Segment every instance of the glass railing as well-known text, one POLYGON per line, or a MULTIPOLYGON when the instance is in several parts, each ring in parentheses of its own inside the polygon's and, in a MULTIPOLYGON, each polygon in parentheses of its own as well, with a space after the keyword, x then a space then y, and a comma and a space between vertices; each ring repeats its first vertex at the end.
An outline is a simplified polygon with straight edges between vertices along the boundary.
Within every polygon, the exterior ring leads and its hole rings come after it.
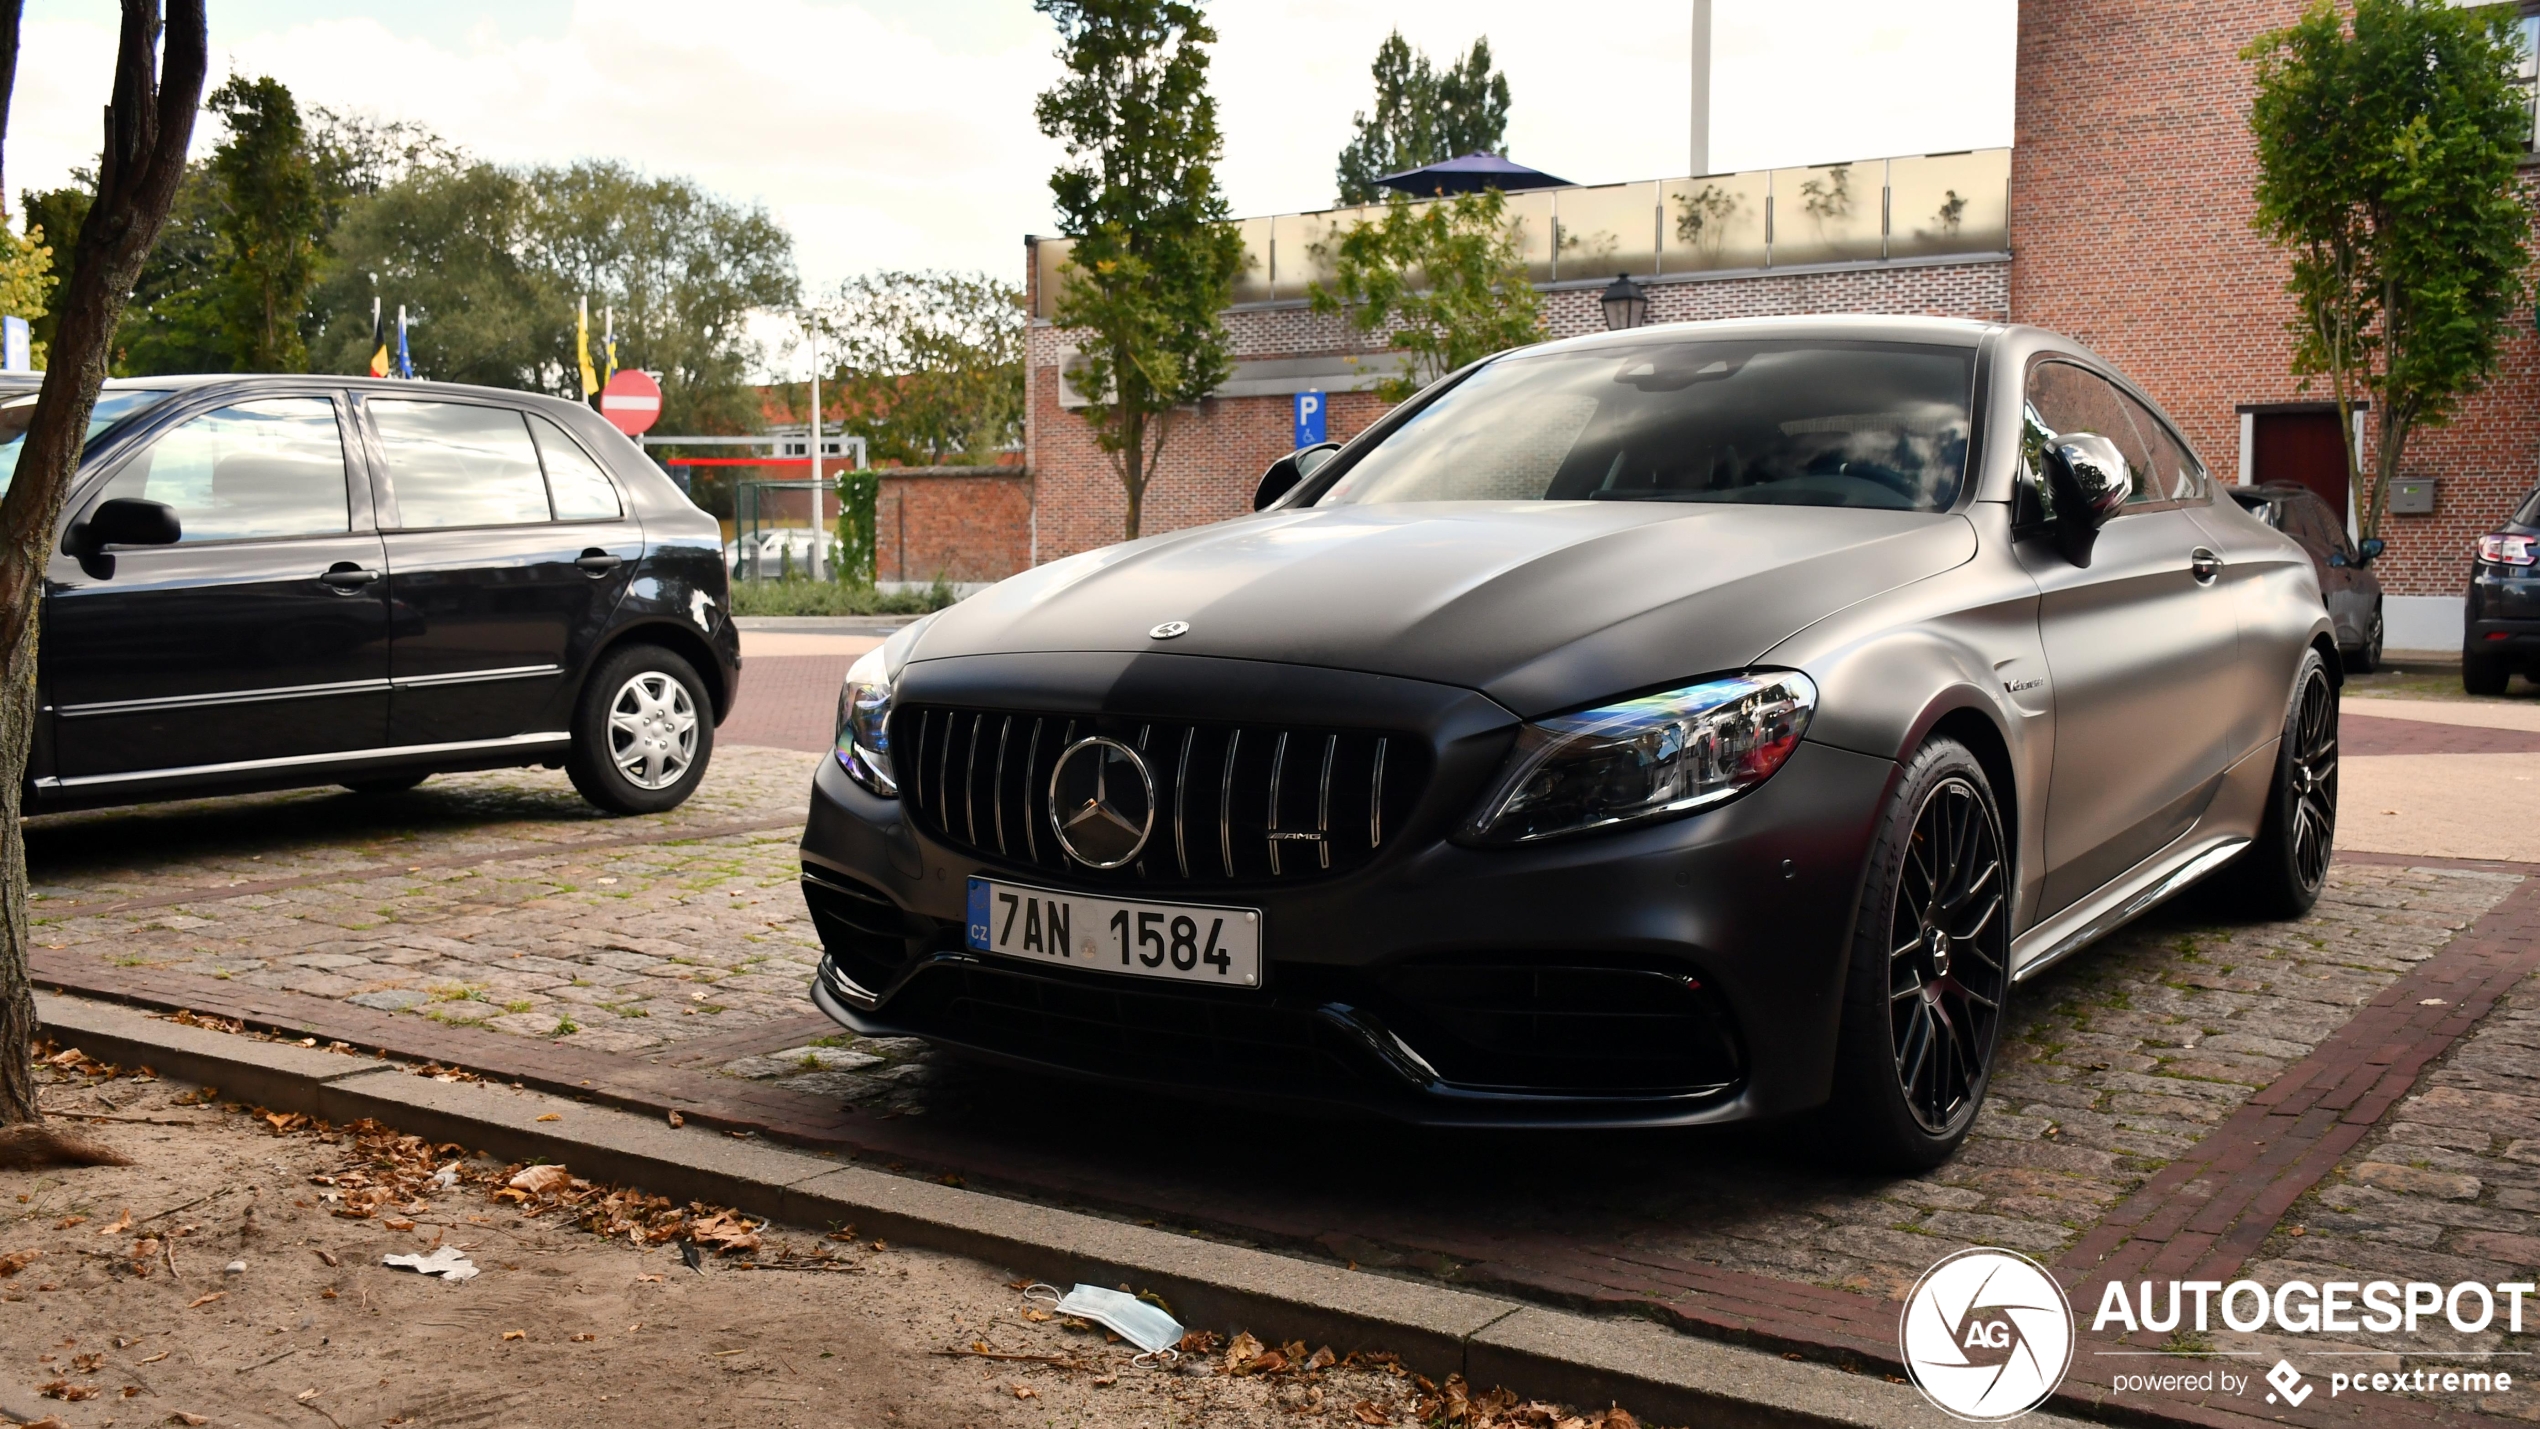
MULTIPOLYGON (((1991 149, 1596 186, 1535 190, 1508 195, 1507 212, 1532 282, 1609 279, 1618 273, 1648 276, 2001 253, 2008 251, 2009 148, 1991 149)), ((1379 206, 1236 219, 1247 259, 1232 296, 1235 305, 1303 299, 1311 283, 1331 279, 1329 246, 1338 235, 1384 211, 1379 206)), ((1066 274, 1069 239, 1042 239, 1036 246, 1035 317, 1050 318, 1066 274)))

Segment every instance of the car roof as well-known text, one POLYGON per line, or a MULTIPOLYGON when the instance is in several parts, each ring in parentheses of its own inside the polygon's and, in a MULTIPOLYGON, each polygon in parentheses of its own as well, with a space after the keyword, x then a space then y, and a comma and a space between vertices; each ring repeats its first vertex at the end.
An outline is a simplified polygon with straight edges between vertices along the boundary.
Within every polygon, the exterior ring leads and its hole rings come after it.
POLYGON ((1659 324, 1555 340, 1514 350, 1525 355, 1616 347, 1637 347, 1660 343, 1814 337, 1974 346, 2006 329, 2004 325, 1965 319, 1896 315, 1829 314, 1705 320, 1659 324))

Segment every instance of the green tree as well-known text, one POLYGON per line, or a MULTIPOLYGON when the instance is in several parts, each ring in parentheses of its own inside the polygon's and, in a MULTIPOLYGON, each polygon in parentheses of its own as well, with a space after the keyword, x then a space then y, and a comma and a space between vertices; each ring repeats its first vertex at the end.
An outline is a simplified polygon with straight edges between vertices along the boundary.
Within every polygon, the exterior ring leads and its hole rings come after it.
POLYGON ((28 234, 40 232, 48 239, 48 274, 51 280, 41 314, 30 315, 31 334, 35 342, 50 345, 60 306, 65 299, 80 230, 92 201, 91 188, 73 186, 40 192, 31 190, 21 193, 22 209, 28 234))
POLYGON ((423 171, 350 204, 333 240, 336 255, 312 300, 320 322, 309 353, 314 370, 365 375, 372 357, 372 300, 381 297, 390 316, 403 303, 410 315, 409 348, 419 372, 440 380, 525 390, 544 390, 552 327, 569 321, 572 296, 533 256, 533 194, 519 176, 488 163, 423 171))
POLYGON ((1474 152, 1505 153, 1504 135, 1511 99, 1506 76, 1494 68, 1487 38, 1477 38, 1464 58, 1439 71, 1424 52, 1413 50, 1396 30, 1381 44, 1371 68, 1376 90, 1374 111, 1354 114, 1352 139, 1339 154, 1337 176, 1341 205, 1369 204, 1380 198, 1376 178, 1474 152))
POLYGON ((1082 363, 1070 378, 1093 402, 1083 410, 1125 491, 1125 537, 1138 537, 1145 492, 1180 408, 1195 405, 1231 373, 1227 338, 1218 318, 1247 259, 1214 172, 1222 147, 1214 101, 1207 88, 1208 47, 1216 38, 1197 5, 1181 0, 1033 0, 1060 30, 1065 78, 1037 99, 1036 113, 1042 133, 1065 142, 1070 160, 1050 180, 1063 232, 1076 240, 1053 314, 1055 325, 1080 333, 1082 363))
POLYGON ((220 275, 219 199, 204 164, 189 163, 178 187, 172 212, 145 261, 114 338, 113 375, 122 376, 224 371, 229 365, 231 350, 222 333, 215 298, 220 275))
POLYGON ((306 353, 301 324, 324 248, 330 211, 322 196, 305 129, 290 90, 272 78, 233 76, 210 96, 206 108, 226 122, 227 136, 207 163, 218 205, 214 225, 220 241, 213 304, 231 370, 270 372, 306 370, 306 353))
MULTIPOLYGON (((24 234, 12 234, 0 226, 0 314, 29 320, 30 330, 48 311, 50 296, 58 281, 54 274, 53 251, 41 226, 30 223, 24 234)), ((33 367, 40 370, 47 366, 47 342, 41 338, 32 340, 30 354, 33 367)))
POLYGON ((1408 370, 1379 384, 1379 394, 1397 403, 1442 376, 1491 353, 1539 340, 1543 336, 1538 296, 1527 275, 1517 230, 1507 219, 1503 194, 1495 190, 1415 203, 1396 193, 1388 198, 1382 218, 1354 226, 1334 241, 1315 245, 1316 257, 1332 266, 1333 282, 1310 284, 1309 297, 1315 312, 1344 313, 1355 328, 1411 355, 1408 370))
POLYGON ((2524 300, 2531 218, 2516 184, 2529 121, 2515 76, 2519 53, 2510 9, 2459 9, 2441 0, 2358 0, 2350 15, 2323 0, 2292 26, 2260 36, 2244 53, 2257 67, 2251 122, 2259 163, 2255 225, 2292 259, 2287 291, 2296 299, 2294 372, 2327 378, 2340 414, 2351 480, 2364 487, 2351 414, 2354 399, 2367 397, 2378 425, 2374 472, 2357 511, 2364 535, 2376 532, 2411 435, 2417 428, 2440 426, 2495 372, 2503 338, 2524 300))
POLYGON ((960 457, 984 463, 1021 436, 1024 398, 1024 316, 1020 288, 982 273, 884 271, 846 281, 823 311, 824 348, 838 357, 834 377, 850 431, 865 437, 874 459, 938 465, 960 457))

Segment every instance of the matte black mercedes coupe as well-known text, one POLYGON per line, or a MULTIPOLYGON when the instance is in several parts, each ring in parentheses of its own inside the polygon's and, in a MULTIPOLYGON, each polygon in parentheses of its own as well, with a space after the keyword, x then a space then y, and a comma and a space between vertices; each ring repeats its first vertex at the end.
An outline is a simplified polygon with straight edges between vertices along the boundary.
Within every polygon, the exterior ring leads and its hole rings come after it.
POLYGON ((850 673, 802 848, 806 896, 827 949, 812 998, 858 1032, 912 1034, 1001 1061, 1202 1094, 1355 1106, 1428 1123, 1639 1126, 1722 1122, 1830 1107, 1865 1161, 1919 1167, 1950 1155, 1980 1104, 2017 985, 2202 876, 2228 877, 2256 907, 2284 916, 2309 907, 2325 880, 2335 811, 2338 655, 2312 563, 2299 546, 2228 500, 2155 404, 2085 349, 2037 329, 1921 319, 1803 319, 1680 325, 1536 345, 1455 372, 1342 447, 1292 453, 1264 476, 1256 515, 1056 560, 902 631, 850 673))

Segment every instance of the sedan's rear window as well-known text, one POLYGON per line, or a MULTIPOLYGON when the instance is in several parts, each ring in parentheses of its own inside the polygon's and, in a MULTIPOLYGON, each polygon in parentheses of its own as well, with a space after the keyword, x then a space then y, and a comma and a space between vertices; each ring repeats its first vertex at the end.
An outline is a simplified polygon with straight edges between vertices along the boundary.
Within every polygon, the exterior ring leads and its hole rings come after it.
POLYGON ((1319 499, 1320 504, 1474 500, 1629 500, 1841 506, 1937 511, 1955 503, 1965 473, 1975 350, 1955 346, 1814 339, 1661 343, 1520 355, 1491 363, 1446 392, 1357 459, 1319 499))

